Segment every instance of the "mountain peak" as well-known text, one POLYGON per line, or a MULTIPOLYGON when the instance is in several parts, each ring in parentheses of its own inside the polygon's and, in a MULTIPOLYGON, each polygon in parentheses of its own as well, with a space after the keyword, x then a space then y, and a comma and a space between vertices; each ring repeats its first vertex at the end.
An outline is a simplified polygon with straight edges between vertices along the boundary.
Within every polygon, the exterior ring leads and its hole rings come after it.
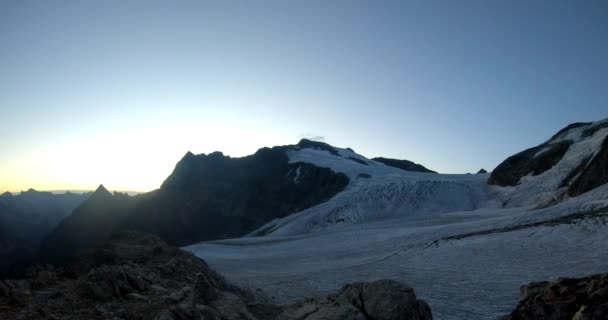
POLYGON ((334 147, 327 143, 318 141, 315 141, 303 138, 298 142, 297 146, 303 149, 308 148, 324 150, 329 152, 334 155, 339 155, 339 154, 334 147))
POLYGON ((11 192, 5 191, 7 192, 4 192, 1 196, 0 194, 0 198, 8 198, 13 196, 11 192))
POLYGON ((95 190, 94 194, 102 195, 110 195, 111 197, 111 193, 102 185, 104 184, 100 184, 96 190, 95 190))

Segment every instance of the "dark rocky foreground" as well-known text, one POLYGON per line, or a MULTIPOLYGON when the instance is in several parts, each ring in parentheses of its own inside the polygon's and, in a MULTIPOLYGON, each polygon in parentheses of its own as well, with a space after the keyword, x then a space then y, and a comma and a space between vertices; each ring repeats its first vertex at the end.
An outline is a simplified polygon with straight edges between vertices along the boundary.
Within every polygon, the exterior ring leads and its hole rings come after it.
POLYGON ((432 319, 430 308, 425 302, 417 299, 413 289, 394 281, 384 280, 368 283, 355 283, 344 286, 339 292, 322 299, 310 299, 291 305, 273 305, 257 302, 253 294, 232 285, 208 267, 206 263, 190 253, 169 246, 156 236, 130 232, 123 232, 114 236, 111 240, 74 266, 65 269, 39 268, 30 271, 25 279, 0 281, 0 319, 87 319, 140 320, 241 319, 245 320, 266 319, 274 320, 303 319, 368 319, 387 320, 408 319, 425 320, 432 319))
POLYGON ((608 319, 608 274, 600 274, 577 279, 563 278, 553 281, 532 283, 521 288, 521 301, 515 310, 503 320, 519 320, 528 319, 551 320, 603 320, 608 319))
MULTIPOLYGON (((43 319, 182 320, 206 319, 283 320, 359 319, 363 320, 400 319, 432 320, 430 307, 423 300, 418 300, 412 288, 391 280, 348 284, 336 293, 323 298, 314 298, 288 305, 273 305, 262 302, 250 292, 232 285, 207 266, 207 264, 190 253, 168 245, 155 236, 131 232, 122 232, 113 236, 111 240, 75 265, 63 269, 43 268, 31 269, 24 279, 0 281, 0 319, 43 319)), ((551 320, 593 320, 608 319, 608 273, 577 279, 560 279, 550 282, 532 283, 521 288, 522 300, 515 310, 502 320, 542 319, 551 320)))

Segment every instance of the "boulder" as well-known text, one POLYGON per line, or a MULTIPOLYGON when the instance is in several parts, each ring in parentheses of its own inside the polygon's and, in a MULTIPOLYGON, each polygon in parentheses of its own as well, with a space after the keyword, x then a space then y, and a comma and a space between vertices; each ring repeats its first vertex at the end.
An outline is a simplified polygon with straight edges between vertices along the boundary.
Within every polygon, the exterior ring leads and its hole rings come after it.
POLYGON ((319 300, 314 299, 290 306, 285 307, 283 313, 275 319, 286 320, 299 319, 304 314, 308 320, 335 319, 356 319, 395 320, 407 319, 416 320, 432 320, 431 308, 423 301, 417 299, 413 289, 401 283, 390 280, 379 280, 370 283, 361 282, 345 285, 338 293, 319 300))
POLYGON ((577 279, 562 278, 549 282, 538 282, 523 286, 521 290, 521 301, 515 310, 503 319, 508 320, 536 319, 541 320, 597 320, 608 319, 608 274, 599 274, 577 279))

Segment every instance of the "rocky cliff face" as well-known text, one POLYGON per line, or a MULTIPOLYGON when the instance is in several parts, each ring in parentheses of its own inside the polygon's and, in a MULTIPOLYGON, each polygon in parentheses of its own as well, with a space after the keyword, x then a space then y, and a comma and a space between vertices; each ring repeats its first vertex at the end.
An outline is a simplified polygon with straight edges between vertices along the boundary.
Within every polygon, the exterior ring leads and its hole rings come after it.
POLYGON ((56 263, 66 262, 72 257, 106 241, 113 231, 131 229, 155 234, 174 245, 186 245, 203 241, 241 236, 276 218, 280 218, 326 201, 345 188, 349 181, 347 176, 329 169, 305 163, 290 163, 285 151, 300 148, 333 148, 326 144, 304 140, 297 145, 260 149, 255 154, 240 158, 231 158, 219 152, 197 155, 188 152, 177 164, 172 174, 165 180, 160 189, 134 197, 118 194, 113 195, 102 188, 57 227, 44 241, 40 251, 42 261, 56 263))
POLYGON ((608 274, 600 274, 577 279, 564 278, 549 282, 544 282, 532 283, 521 288, 522 300, 514 311, 508 316, 503 319, 508 320, 520 320, 527 319, 550 320, 599 320, 608 319, 608 274))
POLYGON ((323 299, 310 299, 290 305, 283 306, 261 303, 251 293, 233 286, 208 267, 206 263, 189 253, 167 245, 156 236, 127 232, 115 235, 110 241, 73 267, 64 270, 50 269, 36 269, 31 271, 26 279, 0 281, 0 319, 102 319, 181 320, 210 319, 235 320, 358 319, 399 320, 405 319, 428 320, 432 319, 430 308, 424 301, 418 300, 412 289, 398 282, 384 280, 368 283, 356 283, 344 286, 338 293, 323 299))

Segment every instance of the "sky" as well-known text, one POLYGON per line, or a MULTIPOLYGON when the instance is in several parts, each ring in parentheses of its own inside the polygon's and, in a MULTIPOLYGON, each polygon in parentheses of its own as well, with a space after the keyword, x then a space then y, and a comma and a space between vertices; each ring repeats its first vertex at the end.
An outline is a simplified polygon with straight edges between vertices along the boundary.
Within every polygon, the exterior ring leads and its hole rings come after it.
POLYGON ((571 122, 599 120, 608 117, 608 1, 469 1, 294 1, 46 1, 0 0, 0 191, 91 189, 102 183, 111 190, 149 191, 159 187, 185 152, 206 153, 219 150, 233 157, 249 155, 264 146, 293 144, 303 137, 315 137, 338 147, 349 147, 368 157, 379 156, 408 159, 444 173, 462 173, 493 168, 510 155, 540 143, 571 122))

